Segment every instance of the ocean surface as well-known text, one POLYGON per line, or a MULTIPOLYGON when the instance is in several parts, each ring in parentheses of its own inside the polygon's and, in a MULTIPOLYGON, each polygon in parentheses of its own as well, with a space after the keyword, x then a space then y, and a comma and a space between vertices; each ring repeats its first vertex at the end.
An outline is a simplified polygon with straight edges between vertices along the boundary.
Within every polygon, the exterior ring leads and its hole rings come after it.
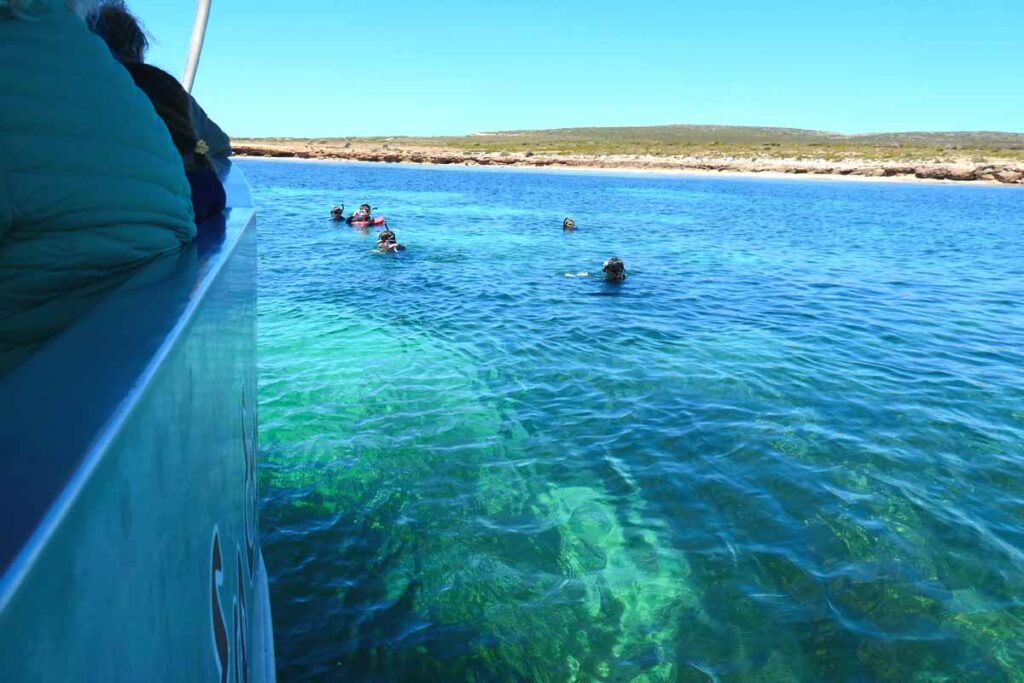
POLYGON ((279 674, 282 681, 1023 681, 1024 656, 1024 191, 1005 187, 541 172, 242 160, 259 205, 259 366, 262 527, 271 583, 279 674), (373 236, 327 221, 331 205, 373 203, 409 249, 401 254, 375 254, 373 236), (613 254, 624 259, 630 277, 618 287, 594 277, 613 254), (562 234, 564 216, 577 219, 578 232, 562 234))

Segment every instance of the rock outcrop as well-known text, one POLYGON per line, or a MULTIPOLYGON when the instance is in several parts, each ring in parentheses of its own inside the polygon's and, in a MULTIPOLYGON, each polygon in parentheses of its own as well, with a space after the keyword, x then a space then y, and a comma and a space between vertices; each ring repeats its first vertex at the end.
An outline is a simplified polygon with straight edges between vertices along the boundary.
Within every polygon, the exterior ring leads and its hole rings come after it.
POLYGON ((469 152, 454 150, 387 149, 363 150, 290 141, 286 143, 239 143, 234 146, 235 153, 242 156, 275 157, 395 163, 421 163, 447 165, 548 167, 718 172, 806 174, 868 177, 873 178, 906 178, 966 182, 983 182, 1024 185, 1024 164, 1015 162, 974 164, 960 163, 910 163, 859 159, 832 160, 759 157, 747 158, 705 156, 601 155, 491 152, 469 152))

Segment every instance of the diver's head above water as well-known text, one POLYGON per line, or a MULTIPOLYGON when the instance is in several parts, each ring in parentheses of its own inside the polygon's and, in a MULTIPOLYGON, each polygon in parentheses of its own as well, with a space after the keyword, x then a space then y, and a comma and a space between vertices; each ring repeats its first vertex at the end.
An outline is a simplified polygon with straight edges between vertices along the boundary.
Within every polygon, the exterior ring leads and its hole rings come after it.
POLYGON ((570 217, 566 217, 563 222, 563 231, 568 232, 574 231, 576 228, 576 224, 574 220, 570 217))
POLYGON ((626 273, 623 261, 618 257, 611 257, 603 263, 603 270, 606 276, 606 280, 616 282, 622 282, 626 277, 626 273))
POLYGON ((395 233, 391 230, 387 228, 378 235, 378 242, 377 246, 378 250, 386 252, 397 251, 405 251, 405 246, 398 243, 395 233))
POLYGON ((333 221, 339 221, 343 220, 344 207, 335 206, 331 210, 330 214, 333 221))

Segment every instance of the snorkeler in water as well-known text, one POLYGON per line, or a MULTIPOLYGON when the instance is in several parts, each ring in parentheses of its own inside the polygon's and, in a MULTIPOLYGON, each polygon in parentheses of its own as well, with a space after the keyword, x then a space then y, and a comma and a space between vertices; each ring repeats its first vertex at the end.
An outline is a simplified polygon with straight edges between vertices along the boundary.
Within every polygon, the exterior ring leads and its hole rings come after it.
MULTIPOLYGON (((623 261, 618 257, 611 257, 605 261, 603 265, 604 279, 607 282, 619 283, 625 280, 627 273, 625 270, 623 261)), ((569 272, 565 273, 566 278, 588 278, 592 276, 591 273, 583 271, 575 273, 569 272)))
POLYGON ((602 271, 605 273, 605 279, 610 282, 620 282, 624 281, 627 275, 625 270, 623 261, 618 257, 612 257, 604 262, 602 271))
POLYGON ((378 237, 377 250, 385 253, 403 251, 406 249, 404 245, 397 243, 397 239, 395 233, 391 230, 387 228, 379 234, 378 237))
POLYGON ((372 210, 369 204, 361 204, 358 210, 350 216, 348 217, 347 222, 350 225, 354 223, 368 223, 372 221, 371 212, 372 210))
POLYGON ((563 222, 563 232, 570 232, 575 231, 576 227, 576 221, 570 217, 566 217, 563 222))
POLYGON ((340 222, 344 220, 344 204, 340 207, 336 206, 332 208, 330 214, 331 220, 336 222, 340 222))

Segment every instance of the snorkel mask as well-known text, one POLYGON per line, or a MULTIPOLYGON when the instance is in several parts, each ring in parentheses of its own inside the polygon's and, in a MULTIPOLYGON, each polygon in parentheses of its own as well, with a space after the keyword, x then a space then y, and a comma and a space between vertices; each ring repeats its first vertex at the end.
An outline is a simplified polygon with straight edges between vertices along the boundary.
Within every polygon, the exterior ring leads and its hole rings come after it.
POLYGON ((604 271, 609 279, 620 280, 625 279, 624 263, 619 257, 612 257, 604 262, 602 270, 604 271))

